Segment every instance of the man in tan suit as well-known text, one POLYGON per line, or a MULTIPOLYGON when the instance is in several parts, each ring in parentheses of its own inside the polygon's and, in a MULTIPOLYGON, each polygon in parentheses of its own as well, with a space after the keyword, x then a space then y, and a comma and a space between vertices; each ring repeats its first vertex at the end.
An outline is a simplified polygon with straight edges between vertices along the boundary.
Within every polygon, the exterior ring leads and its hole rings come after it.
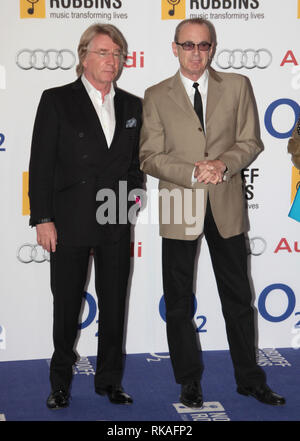
POLYGON ((246 228, 244 211, 245 203, 240 172, 250 163, 261 150, 256 110, 249 80, 244 76, 228 73, 218 73, 209 66, 216 48, 216 35, 213 25, 208 21, 200 19, 183 20, 177 27, 172 47, 174 55, 178 57, 180 68, 176 75, 148 89, 145 94, 144 105, 144 120, 141 135, 140 162, 144 172, 159 179, 159 190, 175 192, 181 196, 181 208, 184 213, 188 199, 200 220, 192 233, 185 216, 178 222, 179 205, 173 202, 168 223, 163 222, 164 199, 160 196, 160 232, 162 239, 163 284, 166 307, 167 333, 170 354, 176 382, 181 384, 181 402, 189 407, 202 407, 203 401, 200 380, 202 369, 196 335, 191 318, 191 303, 193 289, 194 267, 198 239, 203 231, 207 241, 218 288, 237 385, 237 391, 244 395, 250 395, 267 404, 280 405, 285 403, 285 399, 272 391, 267 385, 264 372, 256 363, 254 315, 251 305, 252 297, 247 271, 247 255, 244 233, 246 228))

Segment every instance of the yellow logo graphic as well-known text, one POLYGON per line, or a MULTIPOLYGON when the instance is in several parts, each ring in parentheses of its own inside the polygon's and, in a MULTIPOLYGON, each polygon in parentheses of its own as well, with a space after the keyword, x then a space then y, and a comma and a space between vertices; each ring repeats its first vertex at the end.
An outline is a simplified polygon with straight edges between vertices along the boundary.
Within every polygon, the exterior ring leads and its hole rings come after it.
POLYGON ((20 0, 20 18, 44 18, 46 17, 46 13, 45 0, 20 0))
POLYGON ((300 18, 300 0, 298 0, 298 11, 297 18, 300 18))
POLYGON ((299 186, 300 186, 300 170, 293 166, 292 169, 292 174, 291 193, 291 203, 292 203, 294 199, 299 186))
POLYGON ((161 6, 162 12, 162 18, 163 20, 174 19, 185 19, 186 15, 186 0, 162 0, 161 6))
POLYGON ((28 187, 29 182, 28 177, 29 179, 29 175, 28 172, 23 172, 22 177, 22 189, 23 193, 22 202, 22 214, 23 216, 30 215, 30 207, 29 202, 28 191, 29 185, 28 187))

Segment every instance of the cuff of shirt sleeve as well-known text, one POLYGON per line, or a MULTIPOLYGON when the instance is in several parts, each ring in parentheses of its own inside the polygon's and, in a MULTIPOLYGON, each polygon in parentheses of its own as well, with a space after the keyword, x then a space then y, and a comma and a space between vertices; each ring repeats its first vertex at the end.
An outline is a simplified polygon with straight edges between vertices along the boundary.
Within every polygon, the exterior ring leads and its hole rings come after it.
POLYGON ((223 180, 222 178, 223 181, 227 181, 228 177, 228 168, 226 165, 226 168, 223 174, 223 180))
POLYGON ((38 224, 48 223, 49 222, 53 222, 54 220, 53 218, 47 217, 46 218, 42 218, 37 220, 30 220, 30 226, 34 227, 35 226, 38 224))
POLYGON ((192 173, 191 182, 193 184, 197 182, 197 177, 196 179, 194 175, 196 167, 195 166, 192 173))

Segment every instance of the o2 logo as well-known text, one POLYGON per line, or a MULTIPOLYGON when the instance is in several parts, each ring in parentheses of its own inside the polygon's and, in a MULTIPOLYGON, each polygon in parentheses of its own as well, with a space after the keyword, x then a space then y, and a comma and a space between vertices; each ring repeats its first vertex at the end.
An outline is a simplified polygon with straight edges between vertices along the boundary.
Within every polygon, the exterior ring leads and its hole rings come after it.
MULTIPOLYGON (((83 322, 78 325, 78 329, 83 329, 89 326, 94 320, 96 316, 97 312, 97 305, 95 300, 92 295, 85 291, 84 296, 83 296, 86 302, 85 304, 88 308, 88 312, 87 316, 83 322)), ((98 332, 94 335, 98 337, 98 332)))
POLYGON ((5 137, 3 133, 0 133, 0 147, 0 151, 4 151, 7 150, 3 147, 1 147, 4 143, 5 139, 5 137))
POLYGON ((280 322, 286 320, 293 312, 295 308, 296 304, 296 298, 294 293, 292 289, 287 285, 278 283, 279 284, 273 284, 266 287, 261 293, 258 300, 258 308, 260 313, 265 320, 272 322, 280 322), (287 295, 288 304, 286 310, 282 314, 278 316, 274 316, 270 314, 267 310, 266 305, 266 301, 269 294, 275 290, 283 291, 287 295))
MULTIPOLYGON (((200 325, 196 327, 196 332, 207 332, 207 329, 203 328, 206 324, 207 320, 206 316, 202 315, 197 315, 196 319, 201 321, 200 325)), ((159 303, 159 312, 162 319, 166 322, 166 309, 164 297, 163 295, 159 303)), ((191 308, 192 312, 191 317, 192 319, 196 313, 197 309, 197 300, 195 295, 193 293, 191 302, 192 302, 191 308)))
MULTIPOLYGON (((278 283, 267 286, 261 293, 258 300, 258 308, 260 313, 265 320, 272 322, 281 322, 285 320, 290 317, 293 313, 295 309, 296 305, 296 298, 294 293, 292 289, 287 285, 278 283), (274 290, 278 290, 284 292, 287 298, 287 306, 285 311, 281 315, 277 316, 272 315, 267 310, 266 305, 266 301, 269 294, 274 290)), ((300 349, 300 317, 298 318, 300 315, 300 311, 294 314, 297 318, 292 330, 292 334, 295 334, 291 341, 291 346, 295 349, 300 349)))
POLYGON ((4 327, 0 325, 0 349, 4 349, 5 351, 6 347, 6 336, 5 329, 4 327))
POLYGON ((292 132, 299 117, 300 113, 300 108, 299 104, 295 101, 287 98, 283 98, 275 101, 269 105, 266 111, 264 120, 266 128, 270 135, 276 138, 282 139, 291 137, 292 132), (281 133, 274 128, 272 120, 273 115, 275 110, 282 105, 287 105, 293 110, 295 118, 294 122, 291 127, 289 131, 281 133))

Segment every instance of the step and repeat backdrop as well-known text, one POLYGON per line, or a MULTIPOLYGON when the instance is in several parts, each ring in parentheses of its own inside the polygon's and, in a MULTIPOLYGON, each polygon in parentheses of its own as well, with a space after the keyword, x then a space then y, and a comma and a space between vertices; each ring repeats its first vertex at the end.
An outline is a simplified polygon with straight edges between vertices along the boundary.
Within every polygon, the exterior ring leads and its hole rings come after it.
MULTIPOLYGON (((129 54, 118 85, 142 98, 146 88, 174 74, 179 66, 171 50, 175 27, 184 18, 203 17, 213 21, 217 31, 218 45, 212 66, 219 71, 240 73, 250 78, 257 101, 264 152, 244 172, 247 208, 250 225, 248 237, 249 259, 258 332, 257 347, 300 347, 300 224, 287 216, 300 178, 299 171, 293 167, 287 151, 288 140, 300 111, 300 49, 299 45, 300 15, 300 0, 17 0, 1 1, 0 7, 0 184, 1 205, 0 228, 1 241, 0 260, 0 360, 50 358, 52 351, 52 297, 49 281, 49 257, 36 243, 35 229, 29 228, 28 168, 32 130, 37 106, 43 90, 76 80, 77 46, 81 35, 88 26, 96 22, 113 23, 124 33, 129 45, 129 54)), ((131 250, 132 270, 127 315, 127 336, 125 350, 129 353, 157 353, 168 352, 165 328, 165 316, 161 272, 161 240, 158 233, 157 180, 147 176, 148 205, 141 214, 132 237, 131 250)), ((194 320, 203 350, 222 350, 228 347, 223 319, 207 246, 204 238, 200 248, 194 294, 194 320)), ((96 354, 98 321, 92 257, 80 315, 77 349, 81 356, 96 354)))

